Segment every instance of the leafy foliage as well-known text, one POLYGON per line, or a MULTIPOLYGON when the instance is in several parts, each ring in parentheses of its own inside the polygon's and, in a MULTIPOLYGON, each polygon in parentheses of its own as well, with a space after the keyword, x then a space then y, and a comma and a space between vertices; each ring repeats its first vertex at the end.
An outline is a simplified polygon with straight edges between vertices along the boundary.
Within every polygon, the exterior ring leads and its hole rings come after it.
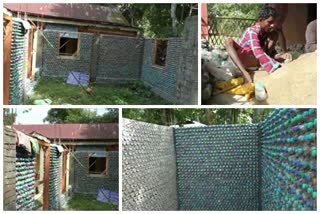
MULTIPOLYGON (((175 36, 173 30, 172 26, 171 9, 171 4, 119 4, 120 9, 122 13, 129 21, 131 25, 139 27, 143 29, 144 36, 154 38, 163 38, 175 36)), ((184 26, 184 22, 187 17, 193 15, 197 15, 198 12, 196 8, 196 4, 175 4, 177 5, 175 14, 177 18, 177 32, 180 36, 184 26)))
POLYGON ((224 109, 218 108, 220 109, 123 109, 123 117, 137 120, 142 121, 164 125, 185 124, 194 121, 209 125, 218 124, 232 124, 255 123, 260 122, 272 109, 224 109))
POLYGON ((4 117, 3 119, 4 125, 10 125, 14 124, 14 123, 16 120, 17 115, 16 110, 16 109, 11 108, 13 109, 4 108, 4 117))
POLYGON ((48 117, 44 118, 44 122, 55 123, 103 123, 118 122, 118 109, 105 109, 108 111, 102 115, 98 115, 96 111, 89 109, 59 109, 53 108, 48 111, 47 116, 48 117))
POLYGON ((234 18, 248 18, 255 19, 260 8, 261 8, 265 5, 263 4, 236 4, 224 3, 221 3, 217 4, 208 4, 208 15, 212 15, 225 17, 234 18))

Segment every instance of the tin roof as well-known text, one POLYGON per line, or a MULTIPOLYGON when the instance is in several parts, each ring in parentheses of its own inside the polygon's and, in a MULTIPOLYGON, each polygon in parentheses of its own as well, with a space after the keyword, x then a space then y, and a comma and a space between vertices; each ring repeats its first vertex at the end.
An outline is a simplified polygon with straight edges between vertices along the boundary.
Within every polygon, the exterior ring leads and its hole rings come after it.
POLYGON ((116 6, 112 5, 105 6, 97 4, 71 3, 66 4, 60 3, 3 3, 4 7, 11 11, 15 12, 26 13, 38 16, 47 17, 51 17, 68 19, 95 22, 125 26, 131 26, 128 22, 124 17, 116 6))
POLYGON ((31 134, 29 133, 35 132, 44 136, 50 139, 58 139, 91 140, 118 140, 118 123, 106 123, 104 124, 52 124, 30 125, 13 125, 13 128, 26 134, 31 134))

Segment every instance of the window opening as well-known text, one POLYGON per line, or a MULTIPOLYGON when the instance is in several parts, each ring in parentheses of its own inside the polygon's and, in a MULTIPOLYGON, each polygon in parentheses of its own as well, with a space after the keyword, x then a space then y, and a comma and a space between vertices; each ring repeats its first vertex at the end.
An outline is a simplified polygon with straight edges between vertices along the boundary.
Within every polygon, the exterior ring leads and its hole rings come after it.
POLYGON ((79 37, 78 33, 60 33, 59 40, 59 55, 62 56, 78 56, 79 54, 79 37))
POLYGON ((107 158, 105 157, 89 157, 89 174, 100 175, 107 175, 107 158))
POLYGON ((156 40, 156 44, 154 56, 154 64, 158 66, 164 66, 166 65, 167 47, 168 40, 156 40))

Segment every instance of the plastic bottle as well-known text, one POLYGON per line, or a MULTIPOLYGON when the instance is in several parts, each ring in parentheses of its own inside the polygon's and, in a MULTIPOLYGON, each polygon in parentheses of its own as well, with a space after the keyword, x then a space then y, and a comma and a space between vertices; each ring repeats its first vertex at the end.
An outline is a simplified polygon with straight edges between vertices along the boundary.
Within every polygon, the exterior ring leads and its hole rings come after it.
POLYGON ((267 93, 264 85, 262 85, 264 84, 260 82, 256 82, 255 85, 255 96, 256 100, 261 101, 263 101, 267 99, 267 93))

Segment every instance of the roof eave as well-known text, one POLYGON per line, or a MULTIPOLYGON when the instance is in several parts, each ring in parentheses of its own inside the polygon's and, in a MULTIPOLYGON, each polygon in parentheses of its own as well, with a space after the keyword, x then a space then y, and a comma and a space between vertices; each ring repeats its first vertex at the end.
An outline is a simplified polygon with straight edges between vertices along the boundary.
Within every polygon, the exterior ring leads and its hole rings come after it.
POLYGON ((44 17, 32 16, 28 16, 28 19, 32 21, 47 23, 62 24, 72 25, 81 26, 87 26, 94 27, 105 28, 121 30, 127 31, 138 32, 142 31, 142 28, 136 27, 127 26, 114 24, 112 23, 94 23, 89 21, 87 22, 76 20, 78 21, 73 20, 63 19, 52 18, 44 17))

